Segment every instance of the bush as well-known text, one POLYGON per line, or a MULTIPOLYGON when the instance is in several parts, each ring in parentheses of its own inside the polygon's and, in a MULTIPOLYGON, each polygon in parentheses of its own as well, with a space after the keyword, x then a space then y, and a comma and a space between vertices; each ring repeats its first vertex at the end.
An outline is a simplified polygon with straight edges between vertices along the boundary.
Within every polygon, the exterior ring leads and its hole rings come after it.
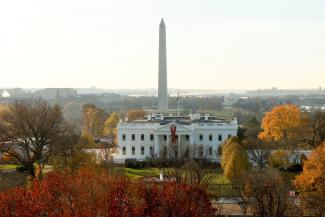
POLYGON ((300 172, 304 169, 303 168, 302 164, 294 164, 287 166, 282 166, 278 168, 282 171, 289 172, 300 172))
POLYGON ((99 174, 89 170, 80 170, 72 174, 65 171, 61 172, 53 172, 48 174, 40 181, 33 181, 28 188, 15 188, 8 191, 0 193, 0 210, 1 216, 58 216, 71 217, 75 216, 90 217, 96 216, 109 217, 138 217, 153 216, 158 217, 171 216, 184 217, 191 216, 195 217, 204 216, 214 216, 214 210, 211 206, 209 199, 203 190, 199 188, 184 184, 178 184, 174 182, 168 182, 160 184, 154 183, 147 186, 144 182, 131 180, 122 176, 112 176, 103 172, 99 174))
POLYGON ((143 168, 144 168, 145 163, 142 161, 138 161, 137 159, 133 158, 128 158, 130 159, 125 159, 125 167, 130 168, 138 169, 143 168))
POLYGON ((16 169, 17 172, 25 172, 29 170, 24 166, 17 166, 16 169))
POLYGON ((289 163, 289 156, 287 152, 288 151, 281 150, 277 150, 272 153, 269 158, 269 163, 273 168, 277 168, 281 166, 287 166, 289 163))
MULTIPOLYGON (((130 168, 138 169, 145 168, 149 168, 153 167, 158 168, 162 168, 177 167, 182 166, 187 162, 190 160, 180 159, 156 159, 138 160, 134 158, 129 158, 125 160, 125 167, 130 168)), ((203 168, 208 168, 213 169, 218 168, 220 167, 220 163, 216 162, 212 162, 210 159, 202 158, 195 158, 197 159, 192 159, 197 163, 203 168)))

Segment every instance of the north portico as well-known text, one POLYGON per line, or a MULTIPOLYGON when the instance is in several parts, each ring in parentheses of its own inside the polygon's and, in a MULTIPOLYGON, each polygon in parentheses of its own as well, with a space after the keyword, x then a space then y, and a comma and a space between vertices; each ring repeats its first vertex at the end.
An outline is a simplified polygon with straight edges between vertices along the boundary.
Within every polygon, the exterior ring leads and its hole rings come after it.
POLYGON ((118 136, 117 140, 118 144, 118 151, 114 156, 114 160, 118 161, 122 161, 128 158, 144 159, 149 158, 179 158, 183 157, 190 158, 208 158, 217 162, 218 158, 217 151, 219 146, 228 138, 237 134, 238 125, 236 119, 229 121, 216 118, 207 114, 202 116, 199 114, 191 114, 188 116, 164 116, 160 114, 147 115, 144 120, 137 120, 129 122, 120 122, 117 128, 118 136))

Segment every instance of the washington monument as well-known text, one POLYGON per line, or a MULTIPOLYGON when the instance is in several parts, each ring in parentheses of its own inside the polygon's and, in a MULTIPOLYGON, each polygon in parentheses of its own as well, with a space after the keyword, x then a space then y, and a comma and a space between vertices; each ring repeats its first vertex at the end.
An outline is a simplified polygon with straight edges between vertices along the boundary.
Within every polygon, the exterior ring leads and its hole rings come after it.
POLYGON ((167 68, 166 47, 166 29, 165 24, 163 19, 162 17, 159 27, 159 67, 158 74, 159 72, 158 79, 158 110, 160 111, 164 111, 168 110, 168 99, 167 78, 167 68))

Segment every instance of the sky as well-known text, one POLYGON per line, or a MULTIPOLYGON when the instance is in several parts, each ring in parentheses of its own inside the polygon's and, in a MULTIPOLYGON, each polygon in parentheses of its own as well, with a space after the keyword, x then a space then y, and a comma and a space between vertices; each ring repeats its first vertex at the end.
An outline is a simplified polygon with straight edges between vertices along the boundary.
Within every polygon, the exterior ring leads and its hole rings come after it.
POLYGON ((181 89, 260 89, 276 87, 283 89, 305 89, 325 87, 325 0, 173 0, 16 0, 0 0, 0 87, 42 88, 47 87, 64 87, 83 88, 94 86, 107 89, 150 88, 158 88, 158 34, 160 21, 163 16, 166 25, 167 47, 168 88, 181 89))

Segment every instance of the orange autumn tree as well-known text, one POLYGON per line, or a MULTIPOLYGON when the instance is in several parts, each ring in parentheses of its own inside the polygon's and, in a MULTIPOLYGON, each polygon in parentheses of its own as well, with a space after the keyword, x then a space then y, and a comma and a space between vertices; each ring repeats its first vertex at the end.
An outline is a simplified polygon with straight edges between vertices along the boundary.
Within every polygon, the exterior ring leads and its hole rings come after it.
POLYGON ((300 194, 302 201, 306 208, 311 209, 315 211, 316 216, 321 216, 319 217, 325 216, 325 141, 319 147, 314 150, 308 158, 308 159, 304 161, 303 172, 295 179, 294 184, 300 194))
POLYGON ((95 171, 87 169, 78 170, 73 173, 69 171, 60 171, 48 173, 42 180, 35 180, 30 183, 29 187, 19 187, 11 189, 5 192, 0 192, 0 216, 39 217, 43 216, 52 217, 134 217, 163 217, 167 216, 174 217, 211 217, 215 216, 215 211, 211 205, 210 200, 204 190, 194 186, 172 182, 156 183, 154 182, 147 185, 144 181, 136 181, 123 176, 113 176, 104 171, 95 171))
POLYGON ((284 147, 288 147, 292 148, 299 144, 300 138, 301 134, 302 135, 301 131, 306 123, 306 119, 303 115, 298 107, 292 104, 285 104, 274 107, 271 111, 266 113, 265 117, 263 118, 261 126, 263 130, 259 135, 259 139, 269 142, 274 142, 279 144, 284 147))
POLYGON ((146 114, 146 112, 144 110, 140 109, 130 109, 132 110, 128 110, 126 117, 128 118, 128 121, 130 121, 138 119, 143 119, 146 114))

